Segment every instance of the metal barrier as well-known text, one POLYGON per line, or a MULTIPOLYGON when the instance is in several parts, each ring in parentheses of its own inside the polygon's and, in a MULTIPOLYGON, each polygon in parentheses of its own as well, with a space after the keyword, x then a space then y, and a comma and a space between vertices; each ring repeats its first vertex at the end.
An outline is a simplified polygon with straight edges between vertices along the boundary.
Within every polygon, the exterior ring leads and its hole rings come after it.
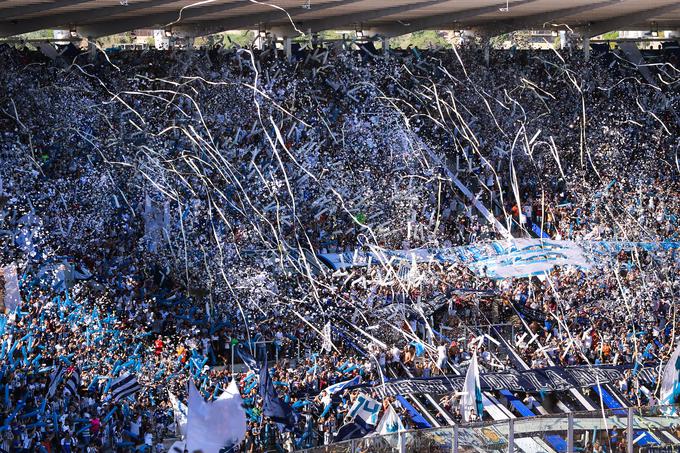
POLYGON ((462 453, 477 451, 505 452, 564 451, 569 452, 582 451, 600 445, 608 452, 620 452, 673 451, 680 446, 680 414, 680 406, 654 406, 650 407, 620 409, 518 418, 502 421, 473 423, 432 429, 412 430, 386 435, 375 435, 303 450, 308 453, 403 453, 407 452, 462 453))
MULTIPOLYGON (((286 350, 287 354, 282 354, 283 344, 278 342, 278 340, 261 340, 253 342, 252 355, 258 361, 263 362, 265 357, 278 363, 281 359, 297 359, 298 363, 302 359, 307 357, 305 350, 305 345, 298 339, 288 339, 289 344, 286 350)), ((236 364, 242 363, 235 353, 235 349, 233 345, 230 348, 231 361, 232 367, 236 364)), ((251 352, 249 347, 248 352, 251 352)))

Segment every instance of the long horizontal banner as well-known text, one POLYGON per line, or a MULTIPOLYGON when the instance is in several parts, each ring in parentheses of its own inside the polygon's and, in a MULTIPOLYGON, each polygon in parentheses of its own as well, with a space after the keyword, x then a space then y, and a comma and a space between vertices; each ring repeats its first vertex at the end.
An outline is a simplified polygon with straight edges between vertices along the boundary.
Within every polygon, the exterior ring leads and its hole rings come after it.
POLYGON ((334 270, 338 270, 375 265, 397 265, 434 262, 465 265, 479 275, 496 279, 541 275, 556 266, 571 266, 586 270, 592 268, 596 261, 606 256, 613 256, 620 252, 638 249, 650 252, 658 252, 680 249, 680 242, 660 242, 584 241, 579 242, 543 239, 514 239, 512 240, 494 241, 458 247, 434 249, 390 250, 374 247, 367 251, 356 250, 351 252, 317 254, 319 260, 334 270))
MULTIPOLYGON (((483 373, 480 377, 482 391, 492 391, 505 390, 530 393, 564 391, 574 388, 582 388, 613 383, 624 377, 625 373, 632 366, 580 366, 567 368, 553 367, 533 370, 496 373, 483 373)), ((412 394, 444 394, 463 391, 465 376, 448 376, 423 379, 400 379, 373 386, 372 390, 382 397, 412 394)), ((642 367, 637 370, 637 376, 642 382, 651 383, 655 381, 658 371, 652 367, 642 367)), ((354 388, 367 387, 364 383, 354 388)))

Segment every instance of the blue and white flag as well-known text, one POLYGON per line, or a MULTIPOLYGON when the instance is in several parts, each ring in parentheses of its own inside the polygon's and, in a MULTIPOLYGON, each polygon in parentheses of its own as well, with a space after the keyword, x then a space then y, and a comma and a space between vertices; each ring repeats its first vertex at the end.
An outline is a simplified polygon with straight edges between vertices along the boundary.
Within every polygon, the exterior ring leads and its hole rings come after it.
POLYGON ((389 436, 385 438, 390 445, 396 449, 401 450, 401 443, 402 441, 401 436, 396 435, 406 430, 398 414, 390 404, 387 408, 376 429, 376 433, 383 436, 389 436))
POLYGON ((235 352, 241 359, 248 368, 253 371, 259 371, 260 367, 256 360, 245 348, 243 343, 239 343, 238 345, 232 345, 231 347, 235 348, 235 352))
POLYGON ((327 387, 324 391, 329 395, 333 395, 344 390, 344 389, 358 385, 361 383, 361 376, 357 376, 350 380, 345 381, 337 383, 327 387))
POLYGON ((483 404, 481 390, 479 370, 477 360, 477 354, 476 351, 473 355, 469 365, 467 371, 463 388, 463 392, 460 403, 460 412, 464 421, 469 422, 473 417, 470 415, 474 414, 477 419, 481 419, 483 412, 483 404))
POLYGON ((57 387, 63 378, 66 372, 66 368, 59 364, 53 371, 50 375, 50 382, 48 387, 48 391, 47 395, 51 398, 56 394, 57 387))
POLYGON ((78 367, 73 368, 64 385, 64 396, 70 395, 72 397, 78 397, 78 390, 81 384, 80 368, 78 367))
POLYGON ((378 421, 378 415, 382 406, 380 402, 363 393, 360 393, 355 402, 350 409, 348 416, 350 418, 357 423, 375 426, 378 421))
POLYGON ((669 359, 664 368, 661 384, 660 393, 660 405, 673 405, 677 403, 678 397, 680 394, 680 346, 678 346, 669 359))
POLYGON ((385 435, 397 433, 401 432, 405 430, 404 426, 400 418, 395 410, 393 409, 392 405, 388 405, 388 406, 376 429, 376 432, 381 435, 385 435))
POLYGON ((109 388, 113 402, 117 402, 122 399, 132 395, 142 389, 142 386, 138 383, 136 375, 132 374, 126 374, 113 381, 109 388))

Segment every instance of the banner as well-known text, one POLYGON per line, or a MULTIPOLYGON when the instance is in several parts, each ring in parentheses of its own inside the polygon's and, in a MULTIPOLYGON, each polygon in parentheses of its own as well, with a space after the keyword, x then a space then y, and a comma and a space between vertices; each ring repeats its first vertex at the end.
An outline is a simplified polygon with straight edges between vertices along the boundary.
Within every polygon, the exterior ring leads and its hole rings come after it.
POLYGON ((18 282, 17 271, 15 263, 2 268, 2 275, 4 282, 4 294, 3 301, 4 307, 7 312, 13 312, 16 308, 20 306, 21 302, 20 292, 18 282))
POLYGON ((371 425, 375 426, 378 422, 378 415, 383 405, 378 401, 363 393, 360 393, 357 397, 348 414, 348 417, 355 422, 363 423, 365 425, 371 425))
MULTIPOLYGON (((563 368, 555 367, 523 371, 512 371, 497 373, 487 373, 481 374, 480 379, 481 391, 487 391, 508 390, 514 392, 522 392, 533 393, 559 391, 564 391, 574 388, 581 388, 613 383, 623 378, 626 370, 631 369, 632 365, 618 366, 604 366, 584 366, 563 368)), ((446 376, 426 379, 400 379, 373 386, 372 390, 381 398, 392 396, 412 394, 444 394, 464 391, 465 376, 446 376)), ((656 370, 652 367, 638 368, 637 377, 644 382, 651 383, 656 379, 656 370)), ((353 388, 367 387, 360 385, 353 388)))
POLYGON ((518 239, 484 242, 461 247, 402 250, 389 250, 375 247, 370 251, 356 250, 352 252, 318 254, 319 260, 334 270, 338 270, 375 265, 398 265, 402 263, 426 263, 463 264, 479 275, 499 279, 540 275, 556 266, 571 266, 586 270, 592 268, 598 260, 614 256, 620 252, 638 249, 650 252, 658 252, 680 250, 680 242, 637 242, 615 241, 572 241, 543 239, 518 239))

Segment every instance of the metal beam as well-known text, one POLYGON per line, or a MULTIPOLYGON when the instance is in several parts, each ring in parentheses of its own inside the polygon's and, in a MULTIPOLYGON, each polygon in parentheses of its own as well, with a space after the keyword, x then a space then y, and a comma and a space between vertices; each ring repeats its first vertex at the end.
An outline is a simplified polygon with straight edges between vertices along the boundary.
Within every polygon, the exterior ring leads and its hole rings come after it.
POLYGON ((0 22, 0 37, 12 36, 39 30, 63 26, 66 28, 75 25, 86 23, 100 18, 113 16, 117 14, 126 13, 156 6, 165 5, 172 3, 167 0, 150 0, 131 3, 127 6, 117 5, 108 7, 98 8, 83 11, 55 14, 24 20, 17 20, 9 22, 0 22))
MULTIPOLYGON (((371 27, 371 30, 375 30, 377 34, 385 36, 397 36, 422 30, 444 26, 481 15, 497 12, 506 7, 506 2, 502 2, 494 5, 455 12, 418 18, 411 20, 406 24, 400 23, 371 27)), ((509 3, 509 7, 511 8, 538 1, 539 0, 521 0, 509 3)))
POLYGON ((585 12, 621 3, 626 0, 609 0, 602 2, 589 4, 531 15, 518 17, 505 21, 494 21, 491 25, 479 27, 490 36, 494 36, 518 30, 522 30, 536 28, 546 28, 546 24, 549 26, 561 19, 585 12))
POLYGON ((97 37, 115 34, 137 29, 158 27, 159 28, 164 28, 174 23, 206 15, 227 11, 250 4, 250 0, 233 0, 226 3, 214 4, 204 4, 194 7, 178 8, 172 11, 128 18, 114 19, 107 21, 82 25, 82 27, 77 27, 80 35, 92 37, 97 37))
POLYGON ((661 15, 680 9, 680 2, 677 1, 671 4, 651 9, 643 10, 615 17, 602 21, 591 23, 583 27, 576 28, 576 31, 584 37, 590 38, 614 30, 626 29, 625 27, 634 25, 655 17, 661 15))
MULTIPOLYGON (((237 30, 280 19, 285 19, 310 12, 309 8, 302 6, 283 10, 267 5, 267 11, 262 13, 258 13, 233 17, 224 19, 205 21, 194 24, 188 24, 184 26, 173 27, 173 31, 180 36, 203 36, 230 30, 237 30)), ((337 1, 331 1, 321 4, 315 4, 313 11, 316 12, 326 9, 339 7, 354 3, 360 2, 366 0, 339 0, 337 1)))
MULTIPOLYGON (((309 21, 300 21, 299 28, 313 32, 317 32, 352 25, 364 23, 371 20, 404 12, 418 9, 450 1, 451 0, 428 0, 428 1, 412 3, 373 10, 362 11, 355 13, 341 15, 322 18, 309 21)), ((290 33, 294 31, 291 25, 284 27, 276 27, 276 30, 285 33, 290 33)))
POLYGON ((57 0, 52 2, 39 3, 26 5, 19 5, 12 7, 0 9, 0 17, 6 20, 29 14, 39 13, 55 9, 95 1, 93 0, 57 0))

